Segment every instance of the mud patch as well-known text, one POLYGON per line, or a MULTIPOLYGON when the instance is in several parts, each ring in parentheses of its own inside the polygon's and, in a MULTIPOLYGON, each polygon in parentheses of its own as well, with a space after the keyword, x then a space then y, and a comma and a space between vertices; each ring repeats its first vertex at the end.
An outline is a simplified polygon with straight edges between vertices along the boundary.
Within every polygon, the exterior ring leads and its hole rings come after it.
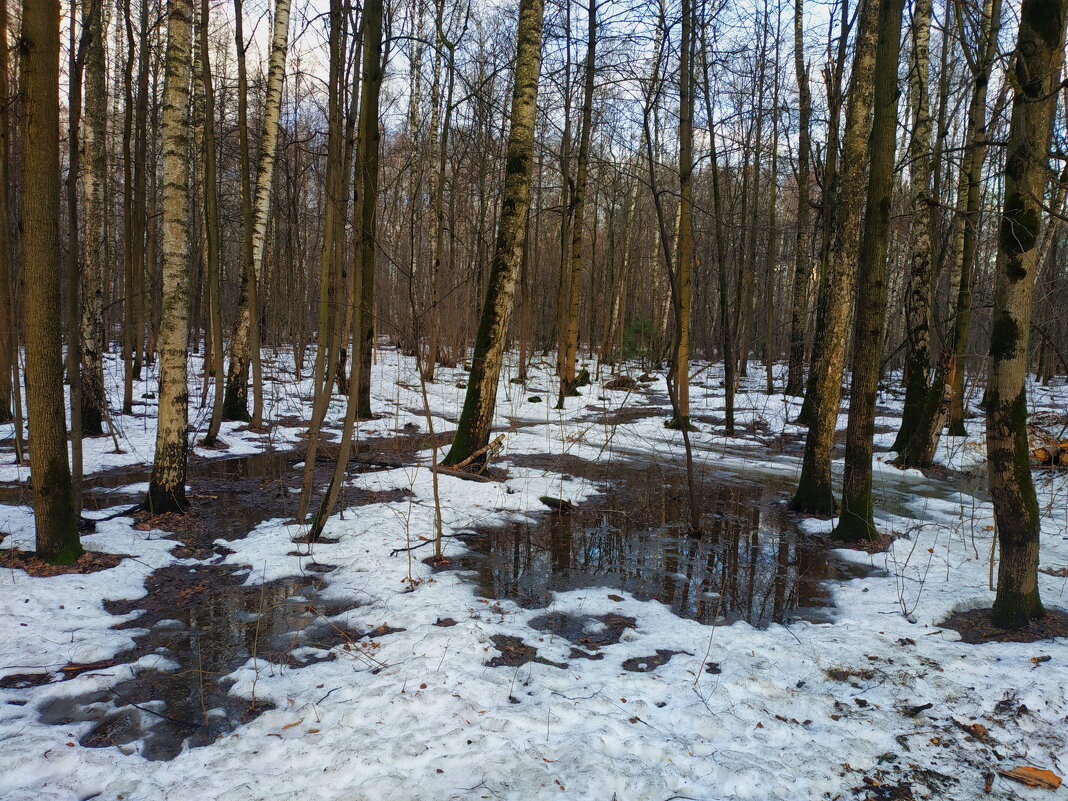
POLYGON ((990 621, 991 610, 987 608, 954 613, 949 618, 938 624, 939 627, 954 630, 960 633, 962 641, 969 644, 980 644, 992 642, 1005 642, 1028 643, 1057 638, 1068 638, 1068 612, 1059 609, 1049 608, 1044 618, 1032 622, 1025 627, 1018 629, 1006 629, 995 627, 990 621))
POLYGON ((529 623, 530 627, 554 636, 559 635, 576 645, 595 650, 607 645, 618 643, 624 630, 635 628, 637 621, 633 618, 612 613, 595 617, 583 617, 555 612, 533 618, 529 623))
POLYGON ((115 554, 87 551, 71 564, 63 565, 53 565, 38 558, 35 552, 28 552, 9 549, 0 551, 0 567, 23 570, 31 576, 37 578, 73 574, 84 574, 97 572, 115 567, 125 558, 129 556, 125 554, 115 554))
POLYGON ((562 669, 567 667, 567 663, 557 663, 538 656, 537 649, 523 642, 522 638, 506 635, 495 635, 490 638, 500 653, 485 664, 491 667, 519 667, 531 662, 547 665, 562 669))
POLYGON ((631 672, 651 672, 657 668, 667 663, 675 655, 689 652, 662 649, 657 649, 655 655, 649 656, 629 658, 621 664, 622 669, 631 672))
POLYGON ((343 654, 373 664, 373 644, 362 640, 390 633, 386 628, 364 633, 331 618, 346 609, 320 602, 321 579, 314 577, 285 579, 245 587, 248 570, 232 566, 202 565, 177 565, 155 571, 145 582, 148 597, 135 601, 105 601, 107 611, 116 615, 139 614, 114 628, 134 630, 134 646, 105 664, 68 666, 47 676, 49 682, 62 681, 91 670, 104 675, 128 676, 103 689, 51 701, 40 708, 41 721, 55 725, 93 724, 78 742, 85 747, 117 746, 125 753, 138 753, 150 760, 171 760, 186 747, 208 745, 270 708, 269 704, 231 694, 234 681, 226 677, 251 661, 255 669, 274 673, 282 668, 295 669, 343 654))

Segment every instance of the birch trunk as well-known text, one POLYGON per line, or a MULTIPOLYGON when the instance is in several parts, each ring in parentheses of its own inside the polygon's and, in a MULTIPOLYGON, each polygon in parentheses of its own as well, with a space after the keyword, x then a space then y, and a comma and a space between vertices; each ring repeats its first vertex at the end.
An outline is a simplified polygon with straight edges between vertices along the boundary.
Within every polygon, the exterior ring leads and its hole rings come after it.
POLYGON ((259 152, 255 191, 251 218, 245 218, 249 229, 245 269, 247 288, 241 297, 230 348, 230 363, 228 372, 224 410, 225 419, 251 420, 256 425, 262 423, 262 377, 259 373, 259 317, 258 288, 261 277, 273 180, 281 105, 282 86, 287 52, 291 0, 275 0, 274 17, 264 110, 263 133, 259 152), (250 418, 247 407, 247 379, 250 361, 254 371, 253 381, 254 403, 253 413, 250 418))
POLYGON ((158 343, 160 368, 158 421, 154 461, 145 506, 151 513, 184 512, 188 507, 185 490, 188 412, 187 355, 188 341, 190 243, 189 218, 189 155, 190 149, 189 92, 192 58, 192 0, 168 0, 168 24, 164 87, 162 103, 162 156, 163 168, 162 235, 163 287, 158 343))
POLYGON ((496 245, 489 282, 472 360, 472 367, 464 405, 453 444, 442 465, 448 466, 462 462, 487 444, 492 423, 502 359, 519 267, 524 248, 529 206, 537 96, 541 57, 542 0, 520 0, 510 127, 506 157, 506 166, 496 245))
MULTIPOLYGON (((907 343, 906 391, 900 429, 894 446, 898 453, 896 464, 905 467, 921 466, 920 455, 932 451, 916 435, 926 437, 932 429, 924 422, 928 411, 936 413, 939 405, 930 403, 929 394, 942 394, 942 387, 930 383, 931 353, 930 331, 931 325, 933 199, 929 191, 933 163, 931 147, 931 121, 929 95, 929 38, 932 13, 931 0, 915 0, 911 27, 912 49, 910 64, 910 86, 913 126, 913 133, 909 151, 912 219, 910 226, 910 272, 906 301, 907 343)), ((935 444, 938 440, 940 429, 934 429, 935 444)))

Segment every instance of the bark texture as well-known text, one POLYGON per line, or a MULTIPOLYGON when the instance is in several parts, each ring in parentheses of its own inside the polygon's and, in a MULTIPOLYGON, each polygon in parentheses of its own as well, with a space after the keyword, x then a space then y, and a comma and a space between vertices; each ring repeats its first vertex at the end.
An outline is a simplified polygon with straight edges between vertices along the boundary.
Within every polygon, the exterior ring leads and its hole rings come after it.
POLYGON ((542 0, 520 0, 513 90, 502 202, 495 251, 492 263, 487 295, 483 308, 473 356, 471 373, 456 436, 443 465, 454 465, 469 457, 487 444, 492 423, 501 364, 520 263, 525 245, 530 194, 537 96, 541 58, 542 0))
POLYGON ((825 292, 822 337, 815 354, 809 394, 811 413, 799 485, 789 508, 797 511, 825 515, 833 514, 836 509, 831 483, 831 461, 836 423, 839 410, 846 341, 854 293, 859 243, 864 207, 865 179, 873 97, 873 86, 880 13, 880 0, 863 0, 858 12, 858 29, 843 145, 841 181, 837 202, 839 218, 833 234, 834 242, 823 288, 825 292))
MULTIPOLYGON (((987 0, 984 4, 983 27, 977 49, 973 74, 974 83, 967 113, 966 143, 960 173, 963 201, 958 203, 963 215, 958 228, 955 244, 959 275, 956 312, 953 330, 954 366, 950 373, 951 396, 947 434, 954 436, 966 436, 963 396, 971 313, 971 285, 978 244, 982 168, 988 146, 986 134, 986 104, 991 71, 997 52, 997 42, 1001 24, 1001 0, 987 0)), ((959 27, 963 35, 964 25, 958 10, 959 27)))
POLYGON ((24 5, 20 41, 23 102, 21 122, 22 141, 35 143, 24 151, 22 163, 22 258, 26 343, 26 384, 29 419, 31 481, 33 485, 37 556, 49 562, 63 564, 73 562, 82 553, 67 453, 62 361, 59 320, 61 316, 58 266, 60 262, 59 235, 59 0, 38 0, 24 5))
POLYGON ((249 228, 246 258, 251 261, 245 265, 246 287, 241 297, 230 348, 230 364, 228 370, 223 414, 225 419, 262 421, 262 376, 254 375, 254 411, 250 417, 247 406, 247 386, 250 361, 258 374, 259 327, 258 322, 258 289, 261 277, 273 181, 281 106, 282 87, 288 44, 290 0, 276 0, 263 120, 263 133, 260 146, 252 216, 244 222, 249 228))
POLYGON ((932 8, 931 0, 917 0, 913 7, 911 31, 912 47, 909 69, 912 124, 913 128, 909 152, 911 194, 910 253, 910 271, 906 302, 906 317, 908 352, 906 360, 906 389, 901 424, 894 447, 903 466, 911 466, 911 455, 915 449, 906 447, 921 421, 930 388, 931 349, 930 345, 932 264, 931 257, 932 199, 929 194, 932 162, 931 153, 931 121, 929 95, 929 43, 932 8))
POLYGON ((102 362, 105 345, 103 310, 104 280, 108 250, 106 183, 107 157, 107 100, 105 50, 106 20, 103 0, 88 0, 83 7, 85 30, 85 105, 81 132, 83 199, 85 218, 81 300, 81 424, 83 436, 103 435, 106 401, 102 362))
POLYGON ((1048 155, 1053 126, 1057 82, 1064 56, 1063 48, 1068 0, 1023 0, 1013 76, 1013 104, 1006 158, 1004 203, 998 242, 998 265, 989 353, 989 371, 986 395, 988 475, 1001 553, 992 619, 996 626, 1019 627, 1044 614, 1037 583, 1040 530, 1039 511, 1031 475, 1028 445, 1025 381, 1028 367, 1028 342, 1042 208, 1048 176, 1048 155))
POLYGON ((870 154, 864 228, 858 262, 858 291, 853 344, 853 354, 841 515, 834 534, 839 540, 856 541, 875 536, 872 505, 872 459, 875 414, 886 304, 886 263, 893 187, 898 89, 897 79, 903 0, 879 0, 879 35, 875 65, 874 113, 869 145, 870 154))
POLYGON ((168 0, 168 21, 164 89, 162 103, 162 162, 163 166, 162 247, 163 291, 158 342, 160 368, 158 426, 146 507, 151 513, 184 512, 189 506, 184 492, 188 444, 188 369, 187 360, 189 313, 190 219, 189 208, 190 96, 189 89, 193 57, 191 48, 193 9, 192 0, 168 0))
POLYGON ((795 75, 798 86, 798 109, 799 119, 797 161, 797 200, 795 252, 791 316, 788 372, 785 394, 797 397, 804 395, 804 381, 803 370, 809 294, 813 272, 813 264, 810 253, 810 199, 809 194, 810 172, 810 125, 812 111, 808 68, 804 61, 803 38, 803 0, 795 0, 794 27, 794 59, 795 75))

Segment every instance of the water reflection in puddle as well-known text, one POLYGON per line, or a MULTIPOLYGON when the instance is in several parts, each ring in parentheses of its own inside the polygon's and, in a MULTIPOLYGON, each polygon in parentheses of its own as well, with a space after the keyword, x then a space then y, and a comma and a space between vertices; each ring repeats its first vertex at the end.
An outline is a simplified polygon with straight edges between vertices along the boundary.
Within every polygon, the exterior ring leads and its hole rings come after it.
MULTIPOLYGON (((296 668, 335 657, 334 646, 354 643, 361 635, 327 618, 343 610, 318 605, 319 578, 290 578, 254 586, 241 586, 248 572, 219 564, 196 567, 178 566, 157 570, 146 582, 149 597, 137 601, 105 603, 114 615, 142 609, 142 614, 117 628, 138 629, 134 647, 115 656, 111 666, 141 661, 136 674, 105 689, 46 703, 39 711, 42 722, 59 725, 93 723, 78 741, 85 747, 119 746, 127 754, 136 751, 149 760, 173 759, 187 743, 190 747, 207 745, 271 707, 268 703, 230 694, 234 681, 225 677, 255 658, 257 668, 270 674, 284 667, 296 668)), ((52 679, 61 680, 83 672, 76 665, 67 667, 52 679)), ((106 676, 110 672, 107 665, 91 666, 92 673, 106 676)))
POLYGON ((826 540, 801 533, 781 504, 788 496, 786 486, 774 480, 747 482, 718 479, 701 482, 698 490, 703 508, 703 535, 690 537, 681 522, 689 519, 682 478, 648 469, 616 468, 607 493, 569 514, 552 513, 541 518, 480 532, 466 540, 471 552, 458 559, 460 567, 472 570, 482 596, 509 599, 528 607, 547 607, 556 592, 598 587, 625 591, 640 599, 662 601, 677 614, 704 622, 744 620, 756 625, 802 619, 829 621, 831 600, 824 581, 870 574, 868 570, 830 558, 826 540))

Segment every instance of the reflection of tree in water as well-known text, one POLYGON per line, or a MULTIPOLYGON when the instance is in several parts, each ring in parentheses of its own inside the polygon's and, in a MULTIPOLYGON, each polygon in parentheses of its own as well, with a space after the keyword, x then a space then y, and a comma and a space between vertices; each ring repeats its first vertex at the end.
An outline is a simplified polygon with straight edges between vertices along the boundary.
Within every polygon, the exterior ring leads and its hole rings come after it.
POLYGON ((589 508, 563 515, 552 514, 532 523, 513 523, 478 540, 463 564, 478 571, 481 591, 490 597, 508 597, 530 606, 548 604, 554 591, 601 586, 626 590, 643 599, 655 599, 669 605, 676 613, 708 623, 720 617, 759 624, 786 620, 795 609, 826 605, 827 598, 819 583, 830 574, 823 545, 802 534, 774 503, 778 495, 768 487, 756 484, 722 483, 701 487, 706 511, 702 537, 686 537, 684 528, 673 524, 686 520, 686 499, 680 488, 659 475, 628 473, 621 483, 589 508))
MULTIPOLYGON (((148 597, 135 601, 111 602, 105 605, 116 615, 138 610, 143 614, 117 627, 147 630, 135 636, 135 647, 114 657, 116 663, 129 663, 153 654, 161 659, 158 669, 144 666, 130 679, 89 695, 60 699, 42 709, 41 718, 47 723, 95 722, 79 743, 89 747, 127 746, 148 759, 173 759, 185 746, 205 746, 273 706, 229 693, 234 681, 225 677, 255 657, 258 668, 272 670, 281 665, 295 668, 330 656, 325 651, 341 643, 359 638, 359 633, 331 623, 309 610, 321 585, 306 578, 283 579, 254 586, 242 586, 244 574, 229 566, 201 566, 195 571, 180 565, 156 571, 146 582, 148 597), (296 648, 319 648, 314 654, 295 654, 296 648)), ((323 615, 337 614, 337 608, 320 608, 323 615)))

